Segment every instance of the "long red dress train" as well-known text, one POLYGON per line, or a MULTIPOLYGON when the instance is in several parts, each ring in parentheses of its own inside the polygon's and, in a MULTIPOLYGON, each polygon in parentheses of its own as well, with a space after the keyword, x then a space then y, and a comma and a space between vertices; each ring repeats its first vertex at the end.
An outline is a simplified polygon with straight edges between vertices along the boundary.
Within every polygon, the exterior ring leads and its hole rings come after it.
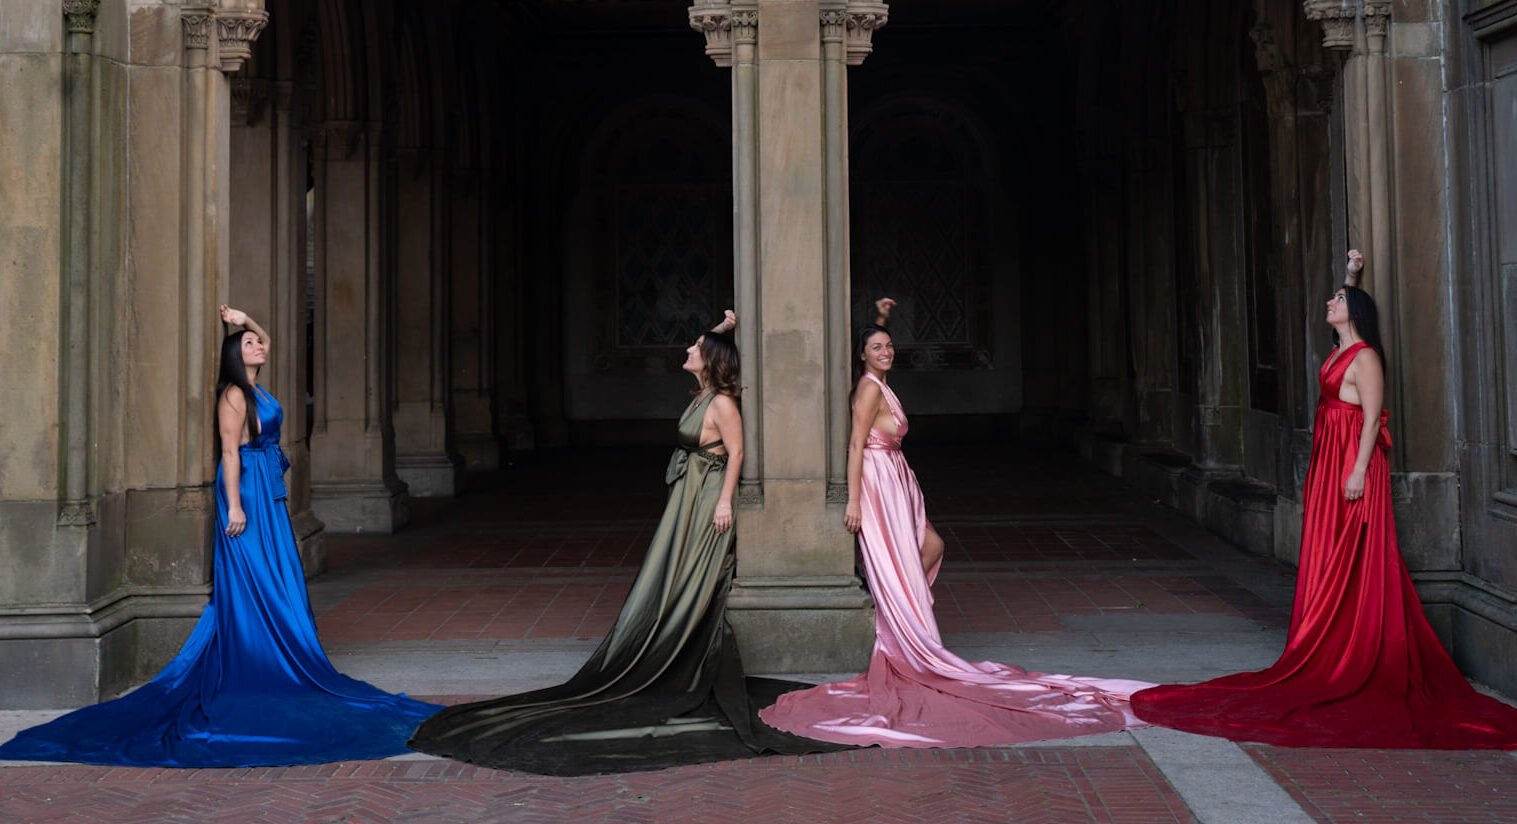
POLYGON ((1382 414, 1379 441, 1367 468, 1364 497, 1354 502, 1344 499, 1343 486, 1355 463, 1363 421, 1362 408, 1338 399, 1345 372, 1364 344, 1359 342, 1327 360, 1319 372, 1320 397, 1314 424, 1312 457, 1303 492, 1304 520, 1296 593, 1285 649, 1277 662, 1263 671, 1231 675, 1194 685, 1166 685, 1138 692, 1130 699, 1135 713, 1145 721, 1194 733, 1287 746, 1450 749, 1517 749, 1517 710, 1476 692, 1460 673, 1430 628, 1397 547, 1390 488, 1388 414, 1382 414))

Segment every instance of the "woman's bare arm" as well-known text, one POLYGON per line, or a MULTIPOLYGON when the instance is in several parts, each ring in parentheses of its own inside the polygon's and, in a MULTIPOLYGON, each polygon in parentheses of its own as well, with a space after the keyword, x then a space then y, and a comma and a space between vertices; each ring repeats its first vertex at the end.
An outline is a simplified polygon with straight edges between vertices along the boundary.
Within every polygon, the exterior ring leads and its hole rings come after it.
POLYGON ((871 380, 861 378, 856 390, 853 404, 847 463, 848 502, 845 511, 845 526, 851 533, 857 533, 861 523, 861 512, 860 493, 863 455, 870 428, 880 412, 880 406, 884 399, 883 393, 878 384, 871 380))
POLYGON ((232 385, 223 392, 217 406, 217 417, 221 443, 222 477, 228 507, 226 533, 229 537, 238 537, 246 528, 246 519, 240 498, 240 448, 246 427, 246 400, 242 391, 232 385))
POLYGON ((265 329, 243 311, 232 308, 225 304, 221 304, 218 311, 223 322, 235 326, 240 326, 256 335, 268 351, 272 351, 271 338, 265 329))
POLYGON ((1351 377, 1357 391, 1364 417, 1355 464, 1345 484, 1345 499, 1356 500, 1363 496, 1367 469, 1378 439, 1381 413, 1384 399, 1384 376, 1382 363, 1377 353, 1372 348, 1365 348, 1356 354, 1354 361, 1349 368, 1353 375, 1345 375, 1346 380, 1351 377))
POLYGON ((718 533, 726 532, 733 525, 733 497, 739 482, 744 450, 741 413, 735 400, 728 395, 718 394, 707 409, 728 456, 723 482, 715 512, 713 524, 718 533))

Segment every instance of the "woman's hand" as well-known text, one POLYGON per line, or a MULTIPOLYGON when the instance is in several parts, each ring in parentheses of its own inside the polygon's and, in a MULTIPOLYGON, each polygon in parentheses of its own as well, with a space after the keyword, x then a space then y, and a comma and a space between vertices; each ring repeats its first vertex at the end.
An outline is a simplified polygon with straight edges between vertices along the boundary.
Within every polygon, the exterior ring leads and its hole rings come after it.
POLYGON ((234 506, 229 508, 227 519, 227 526, 225 531, 228 537, 235 538, 242 534, 246 528, 246 516, 240 506, 234 506))
POLYGON ((1353 501, 1361 499, 1364 494, 1366 471, 1355 469, 1350 474, 1345 482, 1344 489, 1344 496, 1346 500, 1353 501))
POLYGON ((248 321, 248 317, 246 313, 240 310, 234 309, 225 304, 221 304, 218 309, 221 320, 225 323, 235 326, 246 326, 248 321))
POLYGON ((735 313, 731 308, 724 311, 724 317, 711 331, 718 333, 724 333, 731 332, 737 325, 737 317, 735 313))
POLYGON ((846 507, 844 521, 845 527, 850 533, 857 534, 861 527, 861 510, 858 503, 850 500, 846 507))
POLYGON ((732 527, 733 521, 733 512, 730 502, 719 502, 716 506, 713 521, 713 526, 718 534, 724 533, 732 527))
POLYGON ((874 302, 877 313, 876 325, 883 325, 889 318, 891 311, 896 305, 897 302, 893 299, 888 297, 881 297, 874 302))
POLYGON ((1346 272, 1350 275, 1356 275, 1363 270, 1365 264, 1363 255, 1360 251, 1356 250, 1349 250, 1347 254, 1346 272))

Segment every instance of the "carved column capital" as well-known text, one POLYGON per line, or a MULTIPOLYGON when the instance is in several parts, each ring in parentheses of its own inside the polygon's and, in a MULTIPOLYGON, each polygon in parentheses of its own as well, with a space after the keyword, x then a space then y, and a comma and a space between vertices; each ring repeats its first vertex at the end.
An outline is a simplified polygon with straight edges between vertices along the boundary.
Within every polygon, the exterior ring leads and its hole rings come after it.
POLYGON ((848 15, 845 8, 822 8, 819 14, 819 20, 821 28, 822 43, 840 43, 844 41, 848 15))
POLYGON ((1392 13, 1392 5, 1391 0, 1364 0, 1364 7, 1363 12, 1368 36, 1383 38, 1387 35, 1392 13))
POLYGON ((691 7, 688 13, 689 23, 691 28, 702 33, 706 40, 705 53, 720 67, 730 67, 732 63, 733 37, 733 13, 730 3, 718 1, 697 0, 691 7))
POLYGON ((218 32, 220 63, 223 72, 230 73, 240 70, 247 58, 251 56, 252 45, 268 22, 269 16, 266 10, 245 10, 223 9, 216 14, 215 18, 218 32))
POLYGON ((62 7, 66 18, 67 32, 72 33, 93 34, 100 0, 63 0, 62 7))
POLYGON ((1308 19, 1321 23, 1323 30, 1323 46, 1329 49, 1344 50, 1351 49, 1354 44, 1354 25, 1358 12, 1356 0, 1304 0, 1304 11, 1308 19))
POLYGON ((846 55, 846 64, 853 66, 860 65, 872 51, 872 36, 876 30, 885 26, 888 21, 888 5, 880 0, 849 0, 846 10, 845 31, 846 55))
POLYGON ((181 21, 184 33, 184 44, 186 49, 203 50, 208 49, 212 23, 214 16, 213 10, 208 7, 184 7, 181 11, 181 21))
POLYGON ((237 77, 230 81, 231 92, 230 101, 233 124, 253 126, 270 97, 270 82, 266 79, 237 77))

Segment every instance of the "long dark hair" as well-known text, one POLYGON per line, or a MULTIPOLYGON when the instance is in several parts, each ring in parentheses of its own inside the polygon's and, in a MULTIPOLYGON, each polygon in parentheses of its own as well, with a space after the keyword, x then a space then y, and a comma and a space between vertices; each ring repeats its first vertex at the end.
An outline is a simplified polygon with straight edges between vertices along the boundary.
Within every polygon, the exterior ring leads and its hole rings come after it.
MULTIPOLYGON (((218 404, 224 392, 233 385, 242 391, 245 401, 245 425, 250 438, 257 435, 260 429, 254 389, 247 379, 247 370, 241 354, 241 346, 244 335, 257 333, 245 330, 227 334, 222 343, 218 378, 216 388, 216 396, 218 404)), ((220 425, 212 427, 218 441, 220 437, 220 425)), ((221 446, 218 442, 218 450, 221 446)))
MULTIPOLYGON (((1368 293, 1356 287, 1345 284, 1341 288, 1344 294, 1346 308, 1351 322, 1359 337, 1375 351, 1380 358, 1383 370, 1388 373, 1389 369, 1378 325, 1378 311, 1375 303, 1368 293)), ((1335 346, 1340 345, 1338 331, 1334 329, 1332 335, 1335 346)))
POLYGON ((741 395, 740 360, 739 351, 731 333, 707 331, 702 337, 700 347, 701 357, 705 364, 706 385, 714 391, 738 399, 741 395))
POLYGON ((865 348, 871 337, 878 333, 882 333, 893 340, 893 336, 885 326, 872 323, 862 327, 856 336, 852 357, 853 388, 850 393, 850 406, 857 391, 858 384, 867 370, 864 359, 865 348))

